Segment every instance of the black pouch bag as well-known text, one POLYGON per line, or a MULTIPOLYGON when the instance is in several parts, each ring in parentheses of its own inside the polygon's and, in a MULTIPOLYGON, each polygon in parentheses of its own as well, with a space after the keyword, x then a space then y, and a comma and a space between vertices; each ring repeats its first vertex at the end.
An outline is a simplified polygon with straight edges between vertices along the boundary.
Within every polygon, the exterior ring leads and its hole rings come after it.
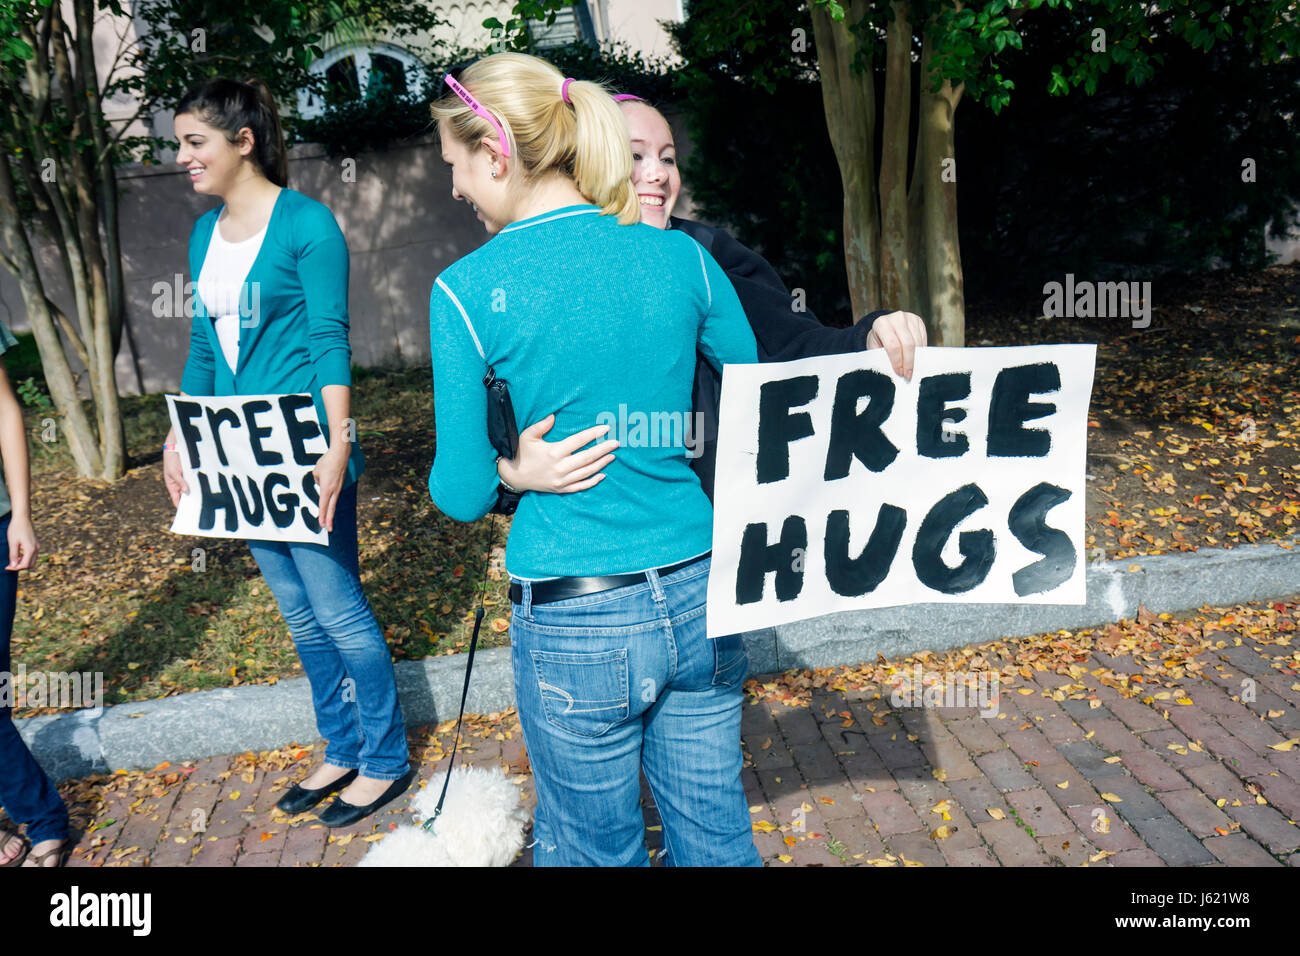
MULTIPOLYGON (((500 456, 511 459, 516 457, 518 450, 518 429, 506 381, 496 377, 494 369, 489 367, 483 381, 487 391, 487 429, 490 442, 500 456)), ((523 493, 510 491, 499 485, 497 502, 491 513, 510 515, 514 513, 523 493)))

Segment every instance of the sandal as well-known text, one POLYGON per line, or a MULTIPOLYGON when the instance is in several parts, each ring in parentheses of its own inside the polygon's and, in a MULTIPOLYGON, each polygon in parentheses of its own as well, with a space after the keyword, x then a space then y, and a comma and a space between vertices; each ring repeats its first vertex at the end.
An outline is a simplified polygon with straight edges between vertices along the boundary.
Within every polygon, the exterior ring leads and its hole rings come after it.
POLYGON ((73 840, 65 839, 56 847, 43 853, 38 854, 29 850, 25 866, 38 867, 64 867, 68 856, 73 848, 73 840), (46 862, 52 858, 56 861, 52 865, 46 862))
POLYGON ((0 827, 0 854, 7 852, 12 848, 12 844, 16 841, 22 847, 21 851, 8 862, 0 863, 0 868, 16 867, 21 865, 28 854, 30 848, 26 840, 16 832, 6 827, 0 827))

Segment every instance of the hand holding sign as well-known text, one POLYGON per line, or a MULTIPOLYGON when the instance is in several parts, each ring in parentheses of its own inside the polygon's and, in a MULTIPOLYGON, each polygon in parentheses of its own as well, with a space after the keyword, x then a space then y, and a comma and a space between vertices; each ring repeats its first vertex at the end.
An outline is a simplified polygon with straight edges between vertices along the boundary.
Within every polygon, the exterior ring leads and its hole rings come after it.
POLYGON ((319 491, 312 470, 328 447, 310 394, 217 397, 166 396, 188 493, 181 496, 172 529, 174 533, 251 539, 327 543, 329 535, 318 524, 319 491))
POLYGON ((727 366, 723 379, 717 486, 713 558, 709 587, 708 633, 717 636, 842 610, 934 601, 990 603, 1084 603, 1083 543, 1086 418, 1095 358, 1095 345, 1065 345, 1007 349, 918 349, 911 382, 890 375, 888 359, 878 351, 769 364, 727 366))

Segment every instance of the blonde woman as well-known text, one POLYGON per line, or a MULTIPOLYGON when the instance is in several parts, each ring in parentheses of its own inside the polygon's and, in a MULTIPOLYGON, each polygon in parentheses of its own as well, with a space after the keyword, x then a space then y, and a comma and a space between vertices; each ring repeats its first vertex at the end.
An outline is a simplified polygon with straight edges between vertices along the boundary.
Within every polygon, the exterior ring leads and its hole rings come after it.
MULTIPOLYGON (((716 366, 757 360, 755 341, 737 297, 716 262, 689 236, 640 225, 625 124, 614 100, 597 84, 566 77, 540 58, 507 53, 490 56, 446 77, 447 94, 433 106, 455 198, 468 202, 494 238, 438 275, 431 294, 431 335, 437 440, 429 491, 440 510, 461 521, 480 519, 497 503, 497 456, 486 433, 487 370, 507 381, 518 421, 530 421, 554 410, 557 427, 569 433, 621 408, 684 423, 690 412, 696 349, 716 366)), ((663 818, 667 861, 675 865, 759 865, 741 781, 740 710, 748 655, 739 635, 706 639, 704 609, 713 516, 678 433, 624 449, 604 481, 583 495, 527 495, 519 506, 507 545, 515 692, 538 797, 534 831, 536 865, 648 865, 639 800, 639 774, 643 769, 663 818)))

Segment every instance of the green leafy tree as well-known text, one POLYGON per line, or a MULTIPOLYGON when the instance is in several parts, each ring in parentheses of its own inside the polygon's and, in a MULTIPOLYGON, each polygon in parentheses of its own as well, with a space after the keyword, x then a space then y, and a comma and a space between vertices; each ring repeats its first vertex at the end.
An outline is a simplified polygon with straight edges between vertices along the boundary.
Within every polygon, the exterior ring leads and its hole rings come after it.
MULTIPOLYGON (((1295 52, 1300 33, 1295 0, 1268 0, 1225 6, 1202 0, 1175 0, 1160 7, 1123 0, 989 0, 972 4, 954 0, 895 0, 888 2, 814 0, 811 5, 828 127, 838 160, 845 194, 845 255, 855 316, 870 302, 898 302, 926 318, 934 344, 964 345, 965 321, 964 285, 957 227, 957 161, 954 135, 956 110, 966 93, 998 114, 1009 101, 1015 83, 1004 74, 1004 62, 1023 47, 1022 20, 1041 7, 1075 10, 1085 24, 1076 52, 1046 78, 1050 93, 1064 95, 1077 87, 1094 94, 1101 75, 1116 67, 1128 83, 1140 85, 1151 77, 1164 58, 1147 50, 1152 33, 1176 36, 1203 52, 1238 30, 1267 65, 1295 52), (912 116, 912 55, 919 56, 920 74, 915 121, 912 116), (878 99, 873 74, 877 62, 884 67, 884 96, 878 99), (879 165, 874 150, 879 136, 879 165)), ((733 16, 723 22, 738 32, 744 28, 733 16)))
MULTIPOLYGON (((1035 11, 1045 7, 1073 12, 1079 25, 1075 50, 1040 79, 1053 95, 1063 96, 1078 88, 1092 95, 1103 75, 1113 68, 1130 84, 1143 85, 1163 63, 1163 54, 1149 50, 1152 36, 1172 36, 1205 53, 1229 37, 1241 37, 1264 68, 1294 56, 1300 37, 1300 18, 1295 0, 1263 0, 1219 5, 1206 0, 1176 0, 1160 5, 1111 0, 810 0, 805 4, 767 0, 695 0, 686 6, 695 46, 683 50, 687 78, 706 52, 710 69, 693 82, 725 78, 726 61, 745 62, 748 55, 779 50, 782 56, 749 56, 753 82, 771 87, 804 65, 808 49, 814 51, 827 128, 836 158, 843 192, 844 255, 853 315, 860 316, 882 302, 922 314, 935 344, 964 345, 965 301, 957 215, 956 110, 967 96, 1000 114, 1015 88, 1007 66, 1021 50, 1035 11), (788 26, 791 10, 805 5, 811 17, 812 40, 788 26)), ((515 5, 513 19, 501 27, 505 43, 526 35, 525 19, 549 15, 574 0, 533 0, 515 5)))

